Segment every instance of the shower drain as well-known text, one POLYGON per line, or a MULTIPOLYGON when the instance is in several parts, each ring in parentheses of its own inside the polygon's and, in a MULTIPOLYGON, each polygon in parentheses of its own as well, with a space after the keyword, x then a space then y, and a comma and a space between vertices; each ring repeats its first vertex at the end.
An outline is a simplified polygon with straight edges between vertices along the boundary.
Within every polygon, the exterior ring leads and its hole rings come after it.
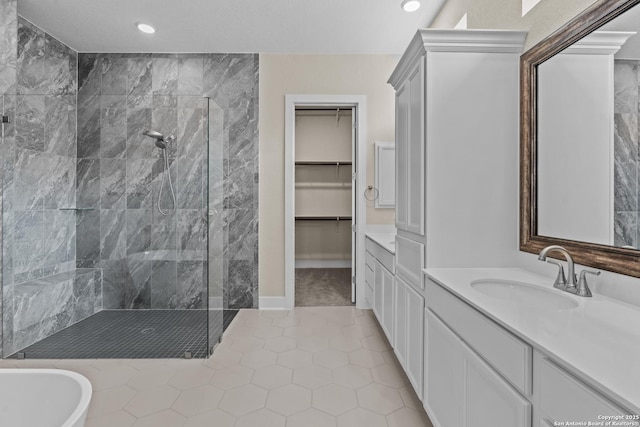
POLYGON ((141 334, 146 334, 150 333, 155 332, 155 328, 151 327, 147 328, 145 328, 141 330, 141 334))

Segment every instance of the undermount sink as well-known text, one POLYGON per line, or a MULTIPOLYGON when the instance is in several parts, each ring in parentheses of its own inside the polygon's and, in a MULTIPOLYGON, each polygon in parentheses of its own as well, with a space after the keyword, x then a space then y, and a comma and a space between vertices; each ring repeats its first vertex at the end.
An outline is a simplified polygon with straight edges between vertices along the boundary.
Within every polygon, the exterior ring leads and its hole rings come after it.
POLYGON ((564 295, 553 290, 522 282, 511 281, 495 279, 485 279, 471 282, 471 287, 479 292, 491 297, 520 305, 544 309, 552 309, 563 310, 576 308, 578 304, 574 299, 567 295, 564 295))

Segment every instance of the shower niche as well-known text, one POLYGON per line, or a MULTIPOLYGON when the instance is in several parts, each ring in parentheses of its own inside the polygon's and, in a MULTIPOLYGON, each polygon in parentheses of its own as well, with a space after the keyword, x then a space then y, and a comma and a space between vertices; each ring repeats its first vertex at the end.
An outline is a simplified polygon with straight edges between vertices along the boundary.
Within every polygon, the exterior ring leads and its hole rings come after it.
POLYGON ((15 23, 0 17, 0 31, 16 44, 0 55, 15 55, 15 83, 3 86, 2 111, 9 123, 3 124, 2 215, 2 356, 24 358, 129 358, 208 357, 223 333, 223 318, 234 313, 230 310, 257 306, 257 55, 79 53, 19 16, 15 23), (223 72, 232 66, 237 72, 231 78, 223 72))

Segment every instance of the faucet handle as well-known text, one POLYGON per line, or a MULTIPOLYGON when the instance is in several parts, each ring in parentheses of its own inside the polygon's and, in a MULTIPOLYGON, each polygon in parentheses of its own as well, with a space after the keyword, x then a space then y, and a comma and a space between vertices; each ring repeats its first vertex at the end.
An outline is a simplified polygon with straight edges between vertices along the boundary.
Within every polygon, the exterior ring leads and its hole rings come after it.
POLYGON ((547 259, 547 263, 553 264, 559 267, 557 276, 552 287, 562 290, 566 290, 567 281, 565 276, 563 264, 561 262, 551 259, 547 259))
POLYGON ((576 295, 584 297, 591 297, 592 294, 587 284, 586 274, 591 274, 597 276, 601 274, 601 271, 589 270, 581 270, 579 277, 578 285, 576 291, 576 295))

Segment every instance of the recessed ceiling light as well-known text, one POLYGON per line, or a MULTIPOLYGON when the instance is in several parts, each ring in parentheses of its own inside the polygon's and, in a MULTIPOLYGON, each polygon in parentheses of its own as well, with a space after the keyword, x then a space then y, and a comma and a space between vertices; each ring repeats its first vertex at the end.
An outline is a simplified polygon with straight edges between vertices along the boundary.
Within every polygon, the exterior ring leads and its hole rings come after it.
POLYGON ((155 28, 150 25, 143 23, 136 23, 136 27, 137 27, 139 31, 149 34, 152 34, 156 32, 155 28))
POLYGON ((419 9, 421 4, 419 0, 403 0, 401 4, 402 9, 407 12, 413 12, 419 9))

